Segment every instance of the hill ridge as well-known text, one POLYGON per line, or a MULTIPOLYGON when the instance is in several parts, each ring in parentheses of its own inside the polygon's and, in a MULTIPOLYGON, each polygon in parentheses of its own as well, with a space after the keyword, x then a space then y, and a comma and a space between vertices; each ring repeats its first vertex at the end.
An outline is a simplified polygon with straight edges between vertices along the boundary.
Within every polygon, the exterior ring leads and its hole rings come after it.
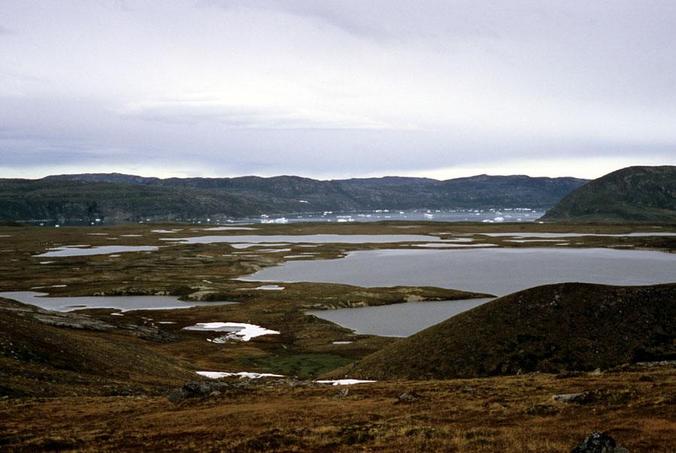
POLYGON ((54 175, 39 179, 0 179, 0 220, 8 221, 45 219, 86 221, 97 218, 120 222, 146 219, 159 220, 177 220, 211 216, 244 217, 265 214, 282 214, 330 211, 363 211, 381 209, 432 209, 525 207, 539 209, 552 206, 565 195, 587 181, 581 179, 516 176, 479 176, 441 181, 427 178, 402 177, 362 178, 335 180, 322 180, 286 175, 267 178, 255 176, 228 178, 149 178, 118 173, 90 173, 69 175, 54 175))
POLYGON ((542 217, 542 221, 603 222, 611 223, 627 222, 676 223, 676 166, 633 166, 617 170, 585 184, 564 197, 542 217))
POLYGON ((599 368, 604 369, 630 362, 675 359, 676 351, 673 340, 676 336, 676 283, 660 285, 627 287, 580 283, 562 283, 536 287, 505 296, 453 317, 409 337, 402 339, 359 361, 350 369, 341 369, 331 374, 364 379, 442 379, 517 374, 528 372, 590 371, 599 368))

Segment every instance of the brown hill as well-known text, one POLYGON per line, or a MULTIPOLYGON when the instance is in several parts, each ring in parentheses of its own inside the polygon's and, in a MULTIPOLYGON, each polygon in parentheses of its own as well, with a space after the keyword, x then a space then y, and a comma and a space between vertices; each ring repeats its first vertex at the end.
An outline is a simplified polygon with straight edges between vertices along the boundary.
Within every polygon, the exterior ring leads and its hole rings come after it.
POLYGON ((48 396, 52 395, 119 394, 160 391, 195 377, 178 361, 153 351, 147 346, 147 342, 131 334, 122 333, 111 326, 86 316, 51 312, 10 301, 0 299, 0 396, 7 395, 18 396, 25 395, 48 396))
POLYGON ((676 284, 638 287, 618 287, 588 284, 566 283, 533 288, 506 296, 451 318, 410 337, 401 340, 363 359, 350 369, 343 369, 332 374, 346 374, 355 378, 386 379, 420 379, 501 375, 536 371, 547 372, 604 369, 630 362, 675 359, 676 355, 676 284))

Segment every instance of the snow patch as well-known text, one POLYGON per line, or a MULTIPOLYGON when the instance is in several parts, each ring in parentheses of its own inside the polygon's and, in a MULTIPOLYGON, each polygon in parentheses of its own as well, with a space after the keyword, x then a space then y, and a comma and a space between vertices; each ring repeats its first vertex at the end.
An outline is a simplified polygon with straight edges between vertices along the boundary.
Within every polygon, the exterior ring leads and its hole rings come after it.
POLYGON ((377 381, 371 380, 346 379, 340 379, 338 380, 321 380, 313 381, 319 384, 329 384, 334 386, 347 385, 352 385, 366 383, 373 383, 377 381))
POLYGON ((198 323, 192 326, 184 327, 183 330, 198 331, 223 332, 228 332, 228 335, 223 336, 208 340, 214 343, 223 343, 229 340, 243 341, 247 342, 256 337, 265 335, 280 334, 280 332, 264 328, 256 325, 244 323, 224 322, 212 322, 208 323, 198 323))
POLYGON ((285 288, 284 286, 276 285, 263 285, 253 288, 255 290, 284 290, 285 288))
POLYGON ((252 379, 256 379, 269 377, 280 378, 285 377, 284 375, 268 373, 242 372, 227 372, 205 371, 197 371, 196 374, 211 379, 220 379, 226 377, 230 377, 237 376, 241 378, 252 379))

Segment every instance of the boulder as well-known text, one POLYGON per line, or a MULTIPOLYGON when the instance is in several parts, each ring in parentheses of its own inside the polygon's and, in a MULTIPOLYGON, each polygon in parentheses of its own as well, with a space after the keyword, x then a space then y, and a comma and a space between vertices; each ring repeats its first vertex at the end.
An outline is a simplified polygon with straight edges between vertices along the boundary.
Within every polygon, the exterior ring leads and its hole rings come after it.
POLYGON ((628 450, 622 447, 618 446, 615 440, 611 436, 604 432, 593 432, 584 439, 581 443, 571 450, 571 453, 628 453, 628 450))

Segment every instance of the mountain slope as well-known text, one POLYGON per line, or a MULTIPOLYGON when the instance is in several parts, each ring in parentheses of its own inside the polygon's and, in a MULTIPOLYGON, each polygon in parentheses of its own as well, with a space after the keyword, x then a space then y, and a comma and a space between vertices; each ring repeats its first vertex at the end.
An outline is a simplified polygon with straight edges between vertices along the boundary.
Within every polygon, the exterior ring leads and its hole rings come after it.
POLYGON ((363 359, 352 369, 341 369, 339 374, 347 373, 349 377, 369 379, 410 379, 490 376, 535 371, 552 372, 606 368, 633 361, 676 359, 676 284, 639 287, 618 287, 588 284, 566 283, 533 288, 506 296, 451 318, 410 337, 401 340, 363 359))
POLYGON ((0 298, 0 395, 36 395, 45 396, 67 392, 74 392, 78 394, 98 394, 116 391, 161 390, 193 378, 194 374, 180 361, 155 352, 147 346, 150 342, 139 339, 89 317, 70 313, 54 313, 0 298))
POLYGON ((323 181, 292 176, 223 178, 176 178, 162 179, 116 174, 53 175, 39 180, 0 179, 0 220, 49 220, 86 222, 98 218, 114 221, 133 221, 148 218, 155 220, 183 220, 197 217, 216 216, 244 217, 264 214, 283 214, 304 212, 372 210, 377 209, 431 209, 515 207, 545 208, 553 205, 566 194, 582 185, 586 181, 573 178, 531 178, 527 176, 480 176, 442 181, 423 178, 409 178, 393 177, 323 181))
POLYGON ((660 166, 656 167, 629 167, 616 171, 590 182, 567 195, 553 208, 548 211, 541 219, 547 221, 622 222, 640 222, 671 223, 676 222, 676 166, 660 166))

